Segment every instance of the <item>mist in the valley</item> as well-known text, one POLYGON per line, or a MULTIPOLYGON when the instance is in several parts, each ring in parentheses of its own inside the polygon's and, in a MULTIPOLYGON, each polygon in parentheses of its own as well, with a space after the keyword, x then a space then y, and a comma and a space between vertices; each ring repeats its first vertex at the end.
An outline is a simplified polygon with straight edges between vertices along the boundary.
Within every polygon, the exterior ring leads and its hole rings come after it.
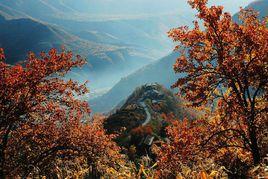
MULTIPOLYGON (((106 0, 85 0, 74 3, 70 0, 65 0, 66 4, 73 8, 80 15, 81 21, 69 20, 63 20, 58 23, 81 38, 97 41, 101 43, 117 45, 131 49, 133 54, 138 53, 138 56, 133 55, 131 59, 121 54, 117 54, 121 61, 128 61, 124 67, 119 64, 119 67, 106 68, 99 64, 94 65, 100 67, 99 71, 91 70, 84 72, 83 78, 89 78, 89 83, 92 93, 91 98, 101 94, 112 87, 123 78, 142 67, 171 53, 174 46, 171 41, 167 36, 168 29, 182 25, 191 25, 194 18, 194 13, 188 4, 186 0, 106 0)), ((210 5, 223 5, 225 9, 233 14, 239 11, 239 8, 247 5, 253 0, 239 0, 235 1, 227 0, 214 0, 209 1, 210 5)))
MULTIPOLYGON (((6 20, 1 21, 3 27, 0 31, 1 40, 0 44, 3 44, 11 63, 15 63, 17 59, 22 59, 26 56, 26 52, 31 50, 37 53, 43 50, 46 51, 53 47, 59 47, 63 44, 75 54, 79 54, 83 57, 87 59, 87 64, 81 69, 75 69, 69 74, 67 78, 71 78, 82 82, 88 80, 88 85, 91 91, 87 98, 95 98, 104 94, 108 97, 114 89, 123 89, 122 84, 126 84, 128 91, 117 92, 118 100, 109 99, 116 104, 121 98, 126 96, 134 88, 142 83, 157 81, 165 82, 163 76, 167 78, 167 74, 173 74, 171 63, 163 69, 166 66, 156 65, 159 69, 150 70, 151 64, 158 63, 173 51, 174 43, 167 37, 167 32, 172 28, 184 25, 192 26, 192 22, 195 18, 195 13, 187 3, 187 0, 75 0, 8 0, 0 0, 0 7, 1 17, 6 20), (31 41, 26 43, 22 36, 32 36, 31 41), (29 25, 35 29, 35 33, 29 32, 29 25), (140 77, 133 78, 136 74, 140 74, 140 77), (13 41, 19 42, 15 44, 9 43, 13 41), (151 75, 149 72, 156 73, 151 75), (23 16, 24 20, 20 20, 23 16), (168 73, 163 74, 163 71, 168 73), (128 81, 125 79, 132 79, 128 81), (19 43, 21 41, 25 43, 19 43)), ((209 5, 223 5, 225 9, 233 14, 237 13, 240 7, 244 7, 254 0, 210 0, 209 5)), ((167 79, 167 88, 172 81, 167 79)), ((98 98, 94 100, 98 102, 98 98)))

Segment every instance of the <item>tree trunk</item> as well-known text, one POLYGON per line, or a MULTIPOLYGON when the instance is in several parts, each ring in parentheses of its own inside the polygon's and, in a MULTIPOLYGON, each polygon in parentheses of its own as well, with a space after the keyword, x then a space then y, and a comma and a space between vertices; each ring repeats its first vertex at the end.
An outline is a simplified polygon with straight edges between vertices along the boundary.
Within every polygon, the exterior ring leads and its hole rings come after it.
POLYGON ((5 179, 6 177, 3 167, 4 166, 1 166, 0 171, 0 179, 5 179))
POLYGON ((259 148, 257 139, 256 134, 256 128, 254 127, 250 127, 249 134, 250 135, 251 147, 252 154, 254 165, 258 165, 261 161, 260 149, 259 148))
POLYGON ((4 135, 2 139, 2 144, 0 144, 0 179, 5 178, 6 178, 6 174, 4 170, 5 162, 6 164, 5 152, 7 147, 9 136, 10 133, 12 128, 13 124, 9 124, 7 130, 4 135))
POLYGON ((255 105, 254 101, 251 105, 251 110, 248 119, 248 124, 249 136, 251 144, 251 151, 253 159, 254 165, 258 165, 261 161, 260 149, 258 145, 258 141, 257 136, 255 122, 256 115, 255 114, 255 105))
POLYGON ((3 143, 1 144, 0 145, 0 179, 6 178, 5 177, 4 166, 5 162, 4 147, 4 143, 3 143))

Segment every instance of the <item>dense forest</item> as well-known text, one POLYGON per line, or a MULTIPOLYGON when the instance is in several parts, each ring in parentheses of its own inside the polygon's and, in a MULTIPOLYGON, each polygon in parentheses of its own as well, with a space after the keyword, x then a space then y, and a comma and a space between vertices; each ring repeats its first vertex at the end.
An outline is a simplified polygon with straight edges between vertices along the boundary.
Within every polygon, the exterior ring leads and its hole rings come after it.
MULTIPOLYGON (((22 58, 23 44, 14 44, 6 51, 1 40, 0 58, 0 178, 177 178, 199 178, 203 179, 214 178, 268 178, 268 26, 267 12, 259 9, 241 8, 240 12, 233 16, 221 6, 208 4, 208 0, 189 0, 188 4, 197 17, 191 25, 186 24, 179 27, 170 29, 167 35, 175 44, 174 52, 163 60, 141 69, 128 78, 122 79, 112 93, 100 98, 98 108, 105 107, 105 113, 99 114, 92 111, 91 104, 84 98, 89 92, 87 81, 83 82, 71 76, 85 68, 97 71, 98 59, 107 59, 100 64, 109 68, 118 70, 130 64, 137 69, 151 60, 146 51, 139 51, 131 45, 125 44, 126 48, 119 42, 102 46, 105 40, 115 42, 113 37, 106 34, 102 40, 97 43, 82 40, 63 31, 57 30, 57 26, 46 26, 36 21, 23 19, 32 27, 40 29, 49 39, 49 45, 40 53, 30 52, 24 61, 15 58, 22 58), (89 46, 95 46, 89 56, 96 58, 96 62, 89 65, 84 53, 89 46), (135 76, 139 87, 132 89, 132 93, 128 94, 135 76), (142 76, 152 75, 149 83, 140 85, 143 81, 142 76), (74 45, 76 49, 83 48, 81 55, 77 55, 70 50, 74 45), (176 79, 170 90, 166 87, 170 81, 165 82, 167 78, 176 79), (110 62, 118 58, 123 58, 120 62, 110 62), (142 60, 134 63, 134 56, 142 60), (161 70, 165 71, 165 75, 157 74, 161 70), (124 100, 118 97, 127 96, 124 100), (11 51, 17 54, 12 55, 11 51)), ((1 29, 5 32, 0 37, 10 44, 5 35, 15 23, 18 28, 18 20, 8 20, 0 18, 1 29)), ((265 4, 264 0, 254 2, 253 7, 261 3, 265 4)), ((9 6, 0 4, 0 12, 9 6)), ((21 36, 19 42, 28 41, 21 36)), ((152 44, 162 41, 155 38, 152 44)), ((17 11, 11 11, 17 15, 22 15, 17 11)), ((41 43, 36 40, 38 50, 41 43)), ((12 28, 15 34, 16 28, 12 28)))

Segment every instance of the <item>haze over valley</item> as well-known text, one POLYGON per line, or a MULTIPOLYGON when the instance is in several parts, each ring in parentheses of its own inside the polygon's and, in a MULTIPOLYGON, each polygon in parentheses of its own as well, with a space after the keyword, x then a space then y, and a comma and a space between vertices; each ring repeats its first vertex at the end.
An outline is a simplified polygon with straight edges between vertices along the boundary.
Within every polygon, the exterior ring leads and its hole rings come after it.
POLYGON ((221 179, 268 178, 268 0, 0 0, 0 179, 18 178, 93 179, 192 179, 221 179))
MULTIPOLYGON (((81 69, 74 69, 68 78, 73 78, 82 82, 88 80, 88 85, 91 91, 88 98, 95 98, 92 103, 93 109, 97 112, 102 112, 108 110, 129 95, 131 91, 140 85, 151 82, 165 82, 167 87, 174 82, 170 76, 165 78, 166 74, 159 74, 159 80, 153 80, 155 75, 159 69, 157 69, 143 76, 127 82, 129 90, 123 91, 118 95, 113 95, 114 97, 118 96, 116 101, 112 97, 109 106, 103 106, 99 104, 99 100, 110 94, 122 83, 136 74, 140 75, 145 71, 155 66, 159 63, 161 58, 168 59, 174 45, 171 40, 167 37, 167 33, 171 28, 183 25, 187 25, 191 26, 194 19, 194 13, 188 5, 185 0, 172 0, 168 3, 164 0, 101 0, 97 1, 93 0, 81 0, 77 1, 67 0, 0 0, 0 44, 5 50, 8 62, 12 64, 25 59, 28 51, 32 51, 38 53, 41 51, 46 51, 53 47, 60 49, 63 44, 67 49, 72 50, 74 54, 78 54, 87 59, 87 64, 81 69)), ((225 9, 234 14, 238 12, 239 8, 247 5, 252 1, 248 0, 239 0, 234 2, 230 0, 218 1, 214 0, 209 3, 225 5, 225 9)), ((170 61, 166 60, 168 64, 162 64, 168 66, 168 74, 175 76, 170 68, 174 60, 170 58, 170 61)))

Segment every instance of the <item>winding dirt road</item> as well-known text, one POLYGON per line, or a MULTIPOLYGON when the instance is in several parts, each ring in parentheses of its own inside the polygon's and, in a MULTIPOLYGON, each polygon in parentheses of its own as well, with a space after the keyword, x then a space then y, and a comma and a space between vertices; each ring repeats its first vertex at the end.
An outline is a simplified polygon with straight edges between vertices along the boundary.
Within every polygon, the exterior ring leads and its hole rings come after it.
POLYGON ((144 126, 148 124, 151 120, 151 115, 146 104, 144 102, 140 102, 141 105, 144 109, 146 113, 146 119, 143 123, 142 126, 144 126))

